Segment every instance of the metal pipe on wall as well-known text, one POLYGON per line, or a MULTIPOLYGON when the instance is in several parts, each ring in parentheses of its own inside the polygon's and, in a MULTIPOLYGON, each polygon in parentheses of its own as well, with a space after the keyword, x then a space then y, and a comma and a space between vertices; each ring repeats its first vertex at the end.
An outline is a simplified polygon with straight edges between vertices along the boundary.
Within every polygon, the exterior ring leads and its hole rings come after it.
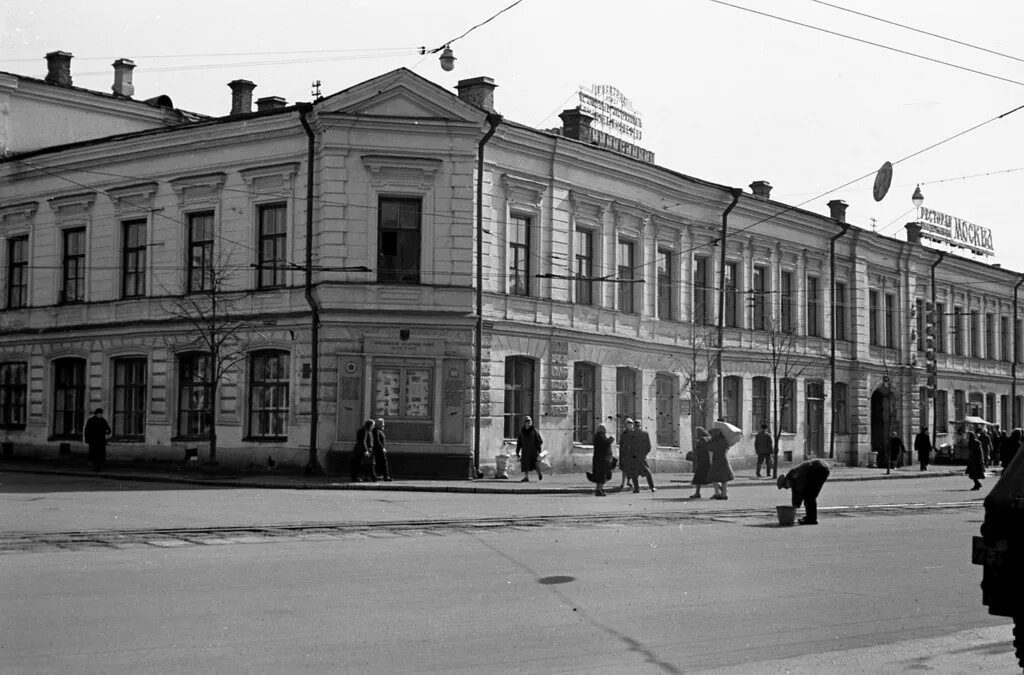
POLYGON ((319 309, 312 291, 312 274, 314 169, 315 149, 315 135, 306 117, 312 110, 313 106, 309 103, 298 103, 297 108, 300 115, 300 121, 308 138, 307 149, 306 220, 305 273, 304 293, 311 312, 311 328, 310 349, 311 353, 310 394, 311 405, 309 447, 309 456, 305 470, 306 474, 323 473, 318 461, 317 436, 318 432, 319 338, 319 309))
POLYGON ((835 402, 836 380, 836 314, 837 306, 835 300, 835 279, 836 275, 835 248, 835 242, 849 231, 849 224, 844 221, 839 221, 841 231, 830 238, 829 258, 830 262, 830 297, 832 302, 830 340, 830 397, 832 409, 830 429, 829 459, 835 458, 835 402))
POLYGON ((720 246, 719 288, 716 365, 717 373, 717 419, 723 419, 723 387, 724 381, 722 369, 722 357, 724 345, 724 317, 726 246, 728 216, 737 204, 739 199, 743 192, 741 188, 733 188, 729 191, 733 199, 722 215, 721 237, 719 242, 720 246))

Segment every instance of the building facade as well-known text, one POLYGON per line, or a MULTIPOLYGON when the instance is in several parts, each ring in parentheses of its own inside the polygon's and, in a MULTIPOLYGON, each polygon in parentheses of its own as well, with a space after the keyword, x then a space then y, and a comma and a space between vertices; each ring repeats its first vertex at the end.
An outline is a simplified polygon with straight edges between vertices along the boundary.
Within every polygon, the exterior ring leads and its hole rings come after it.
POLYGON ((763 421, 781 432, 780 450, 789 461, 823 455, 862 465, 893 430, 908 438, 924 420, 940 419, 939 443, 950 420, 977 413, 1005 427, 1020 425, 1021 402, 1015 379, 1020 327, 1014 300, 1019 274, 924 247, 915 235, 904 241, 850 227, 840 201, 824 216, 770 200, 770 184, 756 180, 748 193, 658 167, 643 153, 596 145, 585 114, 566 110, 561 130, 541 131, 496 116, 494 83, 486 77, 463 81, 454 95, 402 68, 310 104, 287 105, 277 98, 251 111, 251 82, 234 81, 232 114, 16 152, 0 162, 3 309, 0 313, 0 439, 10 451, 44 456, 80 446, 81 427, 91 408, 104 407, 113 425, 113 457, 179 460, 191 447, 231 464, 304 463, 348 450, 362 419, 385 417, 395 474, 469 477, 492 466, 528 414, 535 419, 558 470, 588 468, 593 428, 635 418, 652 433, 655 468, 685 469, 692 428, 722 417, 747 433, 730 451, 738 465, 753 460, 753 435, 763 421), (937 378, 933 399, 924 366, 924 324, 935 315, 937 378))

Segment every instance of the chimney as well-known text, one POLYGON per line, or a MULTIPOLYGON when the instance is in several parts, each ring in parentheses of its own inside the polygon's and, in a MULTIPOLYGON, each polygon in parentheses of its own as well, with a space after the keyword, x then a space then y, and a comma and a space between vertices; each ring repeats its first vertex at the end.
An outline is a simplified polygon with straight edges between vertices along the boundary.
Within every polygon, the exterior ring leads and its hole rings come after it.
POLYGON ((848 204, 843 200, 831 200, 828 204, 831 218, 839 222, 846 223, 846 212, 848 204))
POLYGON ((497 86, 492 78, 483 76, 459 81, 456 87, 458 91, 458 97, 462 100, 472 105, 482 108, 488 112, 494 113, 494 90, 497 86))
POLYGON ((286 107, 287 104, 284 98, 275 96, 261 97, 256 101, 257 109, 260 112, 271 110, 274 110, 286 107))
POLYGON ((588 143, 591 143, 591 130, 590 126, 594 118, 578 108, 563 111, 559 116, 563 123, 563 136, 588 143))
POLYGON ((761 180, 752 182, 749 186, 754 196, 763 199, 769 199, 772 187, 770 183, 766 181, 761 180))
POLYGON ((48 70, 45 81, 49 83, 61 86, 72 86, 72 80, 70 64, 73 54, 61 51, 55 51, 46 54, 48 70))
POLYGON ((922 227, 920 223, 910 222, 905 225, 907 233, 907 239, 908 243, 916 244, 921 242, 922 227))
POLYGON ((134 62, 129 59, 122 58, 117 60, 112 64, 114 68, 114 81, 112 89, 116 96, 128 98, 132 97, 134 93, 134 87, 132 81, 133 70, 135 66, 134 62))
POLYGON ((235 80, 228 83, 232 91, 232 98, 231 115, 250 113, 252 112, 252 93, 256 86, 253 82, 246 80, 235 80))

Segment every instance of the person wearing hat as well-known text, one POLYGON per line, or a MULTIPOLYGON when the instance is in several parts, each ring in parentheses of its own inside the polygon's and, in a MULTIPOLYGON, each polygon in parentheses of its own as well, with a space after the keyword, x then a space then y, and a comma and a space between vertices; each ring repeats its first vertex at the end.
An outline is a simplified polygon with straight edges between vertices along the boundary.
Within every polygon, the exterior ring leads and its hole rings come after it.
POLYGON ((711 462, 711 456, 707 445, 710 435, 704 427, 699 426, 695 429, 694 436, 693 465, 693 476, 691 482, 694 486, 695 490, 694 494, 689 497, 689 499, 702 499, 701 490, 702 486, 710 483, 709 475, 711 462))
POLYGON ((88 457, 95 471, 100 471, 105 467, 107 436, 112 433, 109 425, 103 416, 103 408, 97 408, 90 419, 86 422, 83 433, 83 440, 88 446, 88 457))
POLYGON ((798 521, 800 525, 817 525, 817 498, 830 473, 829 463, 821 459, 815 458, 800 463, 784 475, 780 475, 777 480, 777 486, 779 490, 789 488, 792 492, 792 504, 794 508, 799 508, 802 503, 805 507, 805 516, 798 521))

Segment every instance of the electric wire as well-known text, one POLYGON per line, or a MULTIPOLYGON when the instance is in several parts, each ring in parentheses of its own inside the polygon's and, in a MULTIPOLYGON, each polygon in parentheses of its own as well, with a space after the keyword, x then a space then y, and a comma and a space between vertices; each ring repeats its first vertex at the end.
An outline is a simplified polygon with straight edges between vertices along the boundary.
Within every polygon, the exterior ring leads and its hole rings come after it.
POLYGON ((460 35, 447 41, 438 47, 433 49, 428 50, 424 47, 421 47, 420 54, 433 54, 441 51, 456 41, 465 37, 470 33, 495 19, 500 15, 520 4, 524 0, 517 0, 510 5, 504 8, 488 18, 470 28, 460 35))

